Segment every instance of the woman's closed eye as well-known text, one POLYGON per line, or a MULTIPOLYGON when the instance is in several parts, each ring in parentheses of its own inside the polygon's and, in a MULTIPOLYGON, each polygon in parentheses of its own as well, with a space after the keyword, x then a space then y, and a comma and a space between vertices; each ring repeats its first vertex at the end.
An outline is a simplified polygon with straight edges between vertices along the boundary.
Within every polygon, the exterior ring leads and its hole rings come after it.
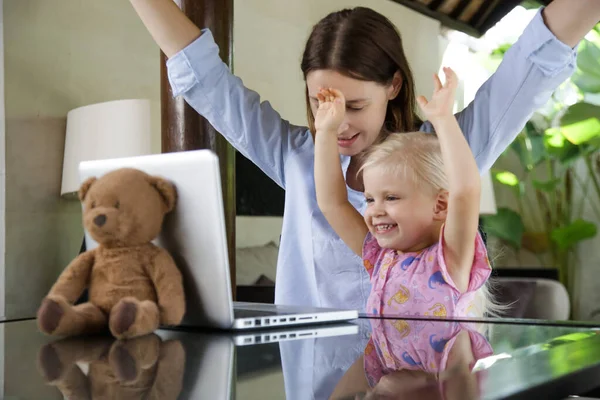
POLYGON ((347 106, 347 111, 356 112, 360 111, 364 109, 364 106, 347 106))

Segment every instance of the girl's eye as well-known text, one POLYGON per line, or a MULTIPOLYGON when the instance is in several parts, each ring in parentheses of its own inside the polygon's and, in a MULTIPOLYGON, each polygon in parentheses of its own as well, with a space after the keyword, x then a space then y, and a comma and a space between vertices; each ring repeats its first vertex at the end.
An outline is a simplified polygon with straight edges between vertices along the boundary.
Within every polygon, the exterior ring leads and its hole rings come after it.
POLYGON ((366 203, 372 203, 374 200, 371 198, 367 198, 365 199, 366 203))
POLYGON ((365 107, 348 107, 346 108, 350 111, 359 111, 363 109, 365 107))
POLYGON ((399 200, 399 198, 395 196, 387 196, 386 199, 388 201, 392 201, 399 200))

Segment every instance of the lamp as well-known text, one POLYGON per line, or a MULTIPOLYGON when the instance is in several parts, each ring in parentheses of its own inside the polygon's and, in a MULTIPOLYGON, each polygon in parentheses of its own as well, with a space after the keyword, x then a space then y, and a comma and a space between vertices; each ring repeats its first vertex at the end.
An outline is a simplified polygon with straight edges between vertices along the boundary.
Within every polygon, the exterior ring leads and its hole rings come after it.
POLYGON ((480 208, 480 215, 492 215, 497 213, 497 209, 491 175, 489 171, 481 176, 481 185, 480 208))
POLYGON ((127 99, 94 104, 74 109, 67 114, 67 120, 63 167, 61 191, 61 196, 68 197, 73 197, 79 189, 78 166, 80 162, 85 161, 146 155, 151 153, 151 144, 150 101, 146 99, 127 99))

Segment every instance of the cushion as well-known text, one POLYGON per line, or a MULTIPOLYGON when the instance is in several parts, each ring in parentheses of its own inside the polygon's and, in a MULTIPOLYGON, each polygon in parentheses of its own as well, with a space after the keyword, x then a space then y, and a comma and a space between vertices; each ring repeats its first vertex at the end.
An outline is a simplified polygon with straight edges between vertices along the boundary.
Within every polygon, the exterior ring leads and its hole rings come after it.
POLYGON ((493 294, 497 302, 507 307, 507 310, 503 312, 501 316, 507 318, 524 318, 526 312, 534 294, 537 285, 535 281, 525 281, 509 279, 495 279, 492 285, 493 294))
POLYGON ((270 242, 262 246, 247 247, 241 248, 236 248, 236 285, 253 285, 257 283, 264 284, 275 281, 278 252, 278 247, 274 242, 270 242))

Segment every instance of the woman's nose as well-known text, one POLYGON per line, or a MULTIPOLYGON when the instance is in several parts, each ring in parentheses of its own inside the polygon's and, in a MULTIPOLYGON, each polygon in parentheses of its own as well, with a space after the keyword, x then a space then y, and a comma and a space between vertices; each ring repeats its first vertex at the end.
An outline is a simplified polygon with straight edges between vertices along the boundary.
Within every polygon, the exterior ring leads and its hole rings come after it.
POLYGON ((343 121, 340 125, 340 126, 338 130, 338 134, 340 135, 344 133, 345 131, 349 129, 349 124, 347 122, 343 121))
POLYGON ((342 134, 350 129, 352 116, 347 112, 346 112, 338 130, 338 134, 342 134))

